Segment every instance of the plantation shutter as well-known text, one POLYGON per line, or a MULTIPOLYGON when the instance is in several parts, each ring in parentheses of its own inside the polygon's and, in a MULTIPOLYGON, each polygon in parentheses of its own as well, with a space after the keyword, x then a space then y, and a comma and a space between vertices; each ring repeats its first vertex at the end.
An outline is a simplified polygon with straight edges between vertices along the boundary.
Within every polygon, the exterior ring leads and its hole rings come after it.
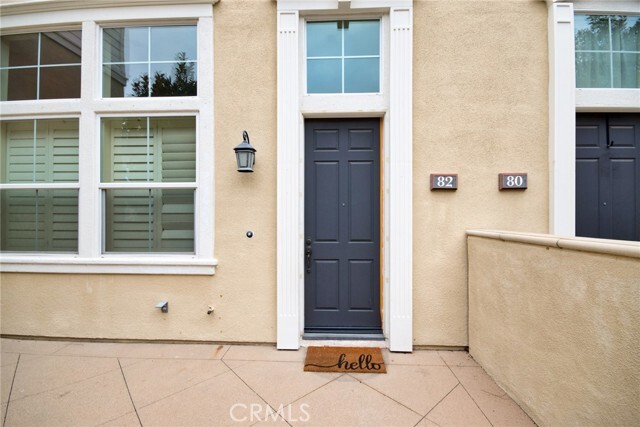
MULTIPOLYGON (((30 120, 7 123, 4 138, 2 163, 4 182, 9 184, 60 183, 78 183, 78 120, 30 120)), ((2 250, 11 251, 77 251, 78 205, 78 189, 20 189, 4 190, 2 199, 3 223, 2 250)))
MULTIPOLYGON (((168 189, 151 188, 147 189, 121 189, 107 190, 107 219, 108 251, 123 252, 192 252, 194 248, 194 189, 168 189)), ((158 118, 148 120, 148 126, 127 128, 124 132, 120 125, 111 129, 111 151, 110 171, 113 182, 193 182, 195 188, 195 119, 158 118)), ((132 126, 137 121, 131 120, 132 126)))
MULTIPOLYGON (((195 182, 196 160, 196 147, 195 128, 192 120, 178 123, 174 121, 171 126, 162 126, 159 131, 162 136, 161 152, 162 160, 162 168, 161 173, 163 182, 195 182)), ((194 243, 194 189, 180 189, 178 190, 162 190, 161 226, 158 231, 160 235, 162 247, 170 251, 193 251, 194 243)))

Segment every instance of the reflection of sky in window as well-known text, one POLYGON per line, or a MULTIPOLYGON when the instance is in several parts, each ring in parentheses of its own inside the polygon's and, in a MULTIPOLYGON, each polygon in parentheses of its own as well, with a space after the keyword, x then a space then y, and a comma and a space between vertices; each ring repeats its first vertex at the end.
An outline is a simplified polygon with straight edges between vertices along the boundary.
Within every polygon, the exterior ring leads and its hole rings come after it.
POLYGON ((350 21, 348 29, 345 30, 344 37, 344 42, 345 56, 370 55, 379 55, 380 36, 379 33, 379 21, 350 21))
POLYGON ((171 61, 176 60, 179 53, 184 52, 187 59, 192 60, 197 59, 196 37, 196 26, 178 26, 176 27, 151 27, 151 61, 171 61))
POLYGON ((341 31, 338 27, 338 23, 334 21, 330 22, 309 22, 307 28, 307 57, 341 56, 342 52, 342 44, 341 31))
POLYGON ((141 61, 148 61, 148 28, 125 28, 124 47, 124 61, 128 62, 141 61))
POLYGON ((380 68, 380 20, 359 20, 350 21, 308 22, 306 29, 307 81, 307 93, 367 93, 379 91, 380 68))

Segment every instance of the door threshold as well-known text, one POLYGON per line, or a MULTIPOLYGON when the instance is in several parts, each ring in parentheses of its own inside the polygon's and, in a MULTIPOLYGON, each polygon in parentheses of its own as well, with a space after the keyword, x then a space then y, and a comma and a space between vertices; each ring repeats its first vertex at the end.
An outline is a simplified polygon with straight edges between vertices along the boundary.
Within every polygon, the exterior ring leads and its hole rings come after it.
POLYGON ((320 340, 339 341, 383 341, 386 339, 382 333, 378 334, 359 334, 355 333, 351 334, 323 333, 304 333, 302 337, 303 340, 316 341, 320 340))

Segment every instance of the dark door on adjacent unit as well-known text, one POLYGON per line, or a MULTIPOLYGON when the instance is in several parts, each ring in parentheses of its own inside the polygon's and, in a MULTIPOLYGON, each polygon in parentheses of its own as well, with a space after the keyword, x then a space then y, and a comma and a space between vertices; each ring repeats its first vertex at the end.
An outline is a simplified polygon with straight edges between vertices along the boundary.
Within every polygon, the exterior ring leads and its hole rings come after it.
POLYGON ((379 119, 311 119, 305 121, 305 333, 345 333, 368 334, 381 332, 380 302, 380 132, 379 119))
POLYGON ((576 236, 640 241, 640 114, 578 114, 576 122, 576 236))

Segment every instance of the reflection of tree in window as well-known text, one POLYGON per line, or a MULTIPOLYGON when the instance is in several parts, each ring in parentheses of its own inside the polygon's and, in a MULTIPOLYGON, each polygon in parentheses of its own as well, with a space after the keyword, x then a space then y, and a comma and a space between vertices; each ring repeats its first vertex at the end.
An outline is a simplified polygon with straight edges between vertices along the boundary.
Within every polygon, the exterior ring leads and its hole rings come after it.
MULTIPOLYGON (((195 96, 197 93, 197 81, 195 78, 195 67, 193 62, 189 62, 185 52, 181 52, 176 55, 177 62, 174 67, 172 76, 168 76, 164 73, 159 71, 154 74, 151 86, 151 96, 195 96)), ((149 77, 148 73, 142 73, 132 84, 133 97, 149 97, 149 77)))
POLYGON ((640 87, 640 18, 636 16, 612 15, 576 15, 575 45, 576 53, 576 69, 577 87, 634 88, 640 87))

